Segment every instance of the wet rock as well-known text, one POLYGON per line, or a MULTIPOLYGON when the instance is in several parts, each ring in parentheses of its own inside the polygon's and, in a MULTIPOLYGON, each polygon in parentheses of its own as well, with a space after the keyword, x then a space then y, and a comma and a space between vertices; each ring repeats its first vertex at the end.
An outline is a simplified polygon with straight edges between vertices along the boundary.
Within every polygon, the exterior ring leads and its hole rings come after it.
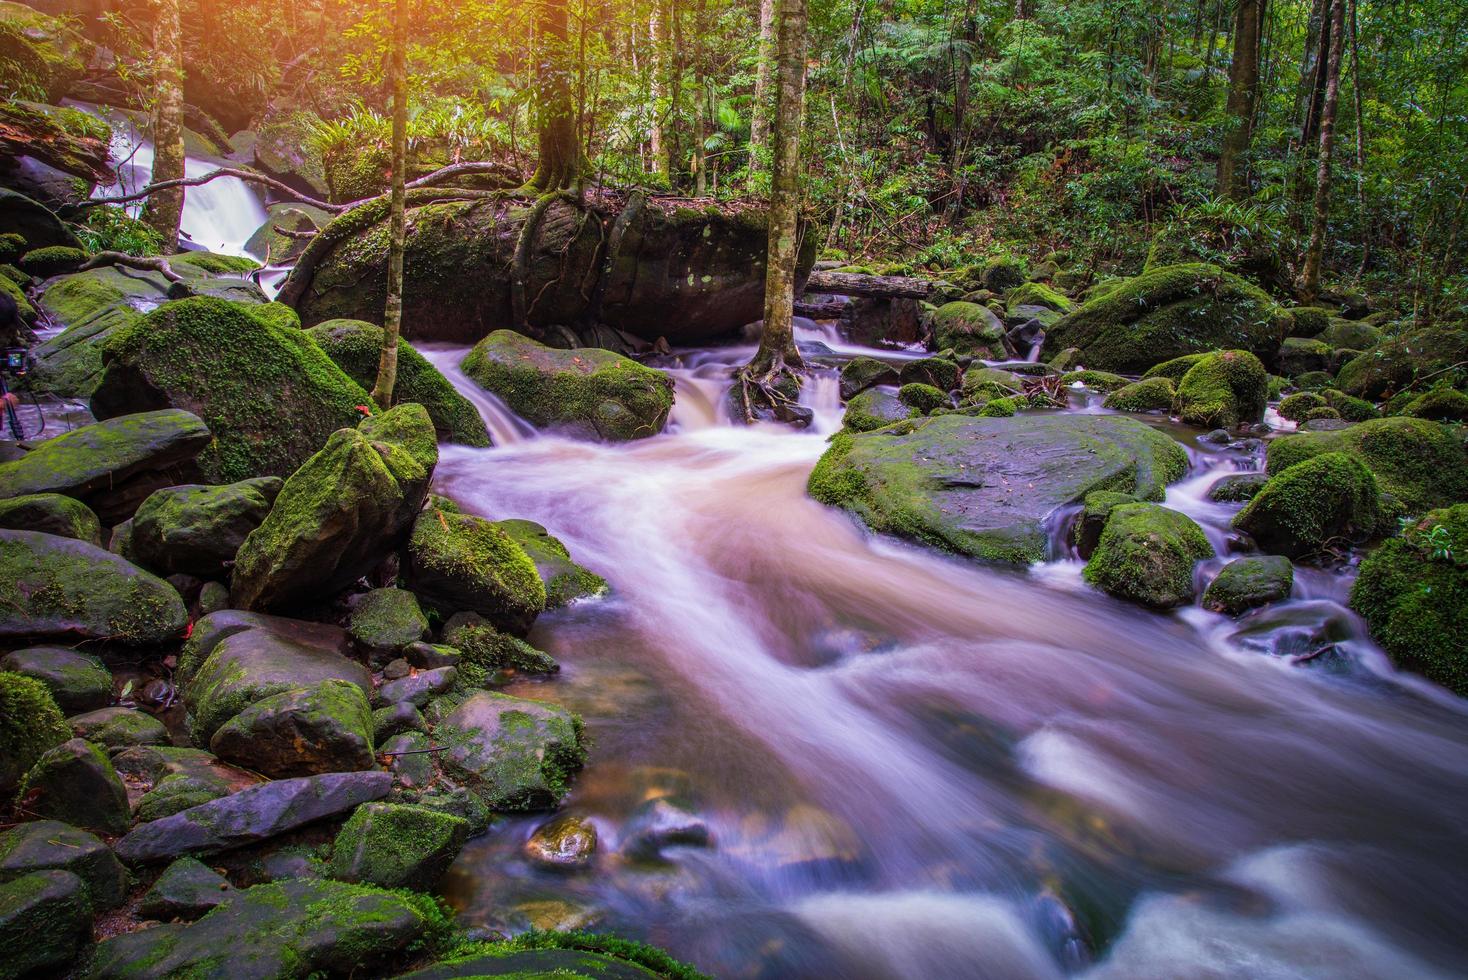
POLYGON ((572 774, 585 763, 585 751, 580 719, 559 706, 483 691, 474 693, 443 720, 436 735, 448 747, 441 760, 443 767, 468 784, 492 808, 503 810, 537 810, 556 806, 566 791, 572 774))
POLYGON ((1007 353, 1004 341, 1006 330, 1004 322, 987 307, 972 302, 954 301, 941 306, 931 315, 934 343, 937 350, 951 350, 958 354, 989 360, 1003 359, 1007 353))
POLYGON ((0 529, 26 530, 73 538, 95 545, 101 546, 101 526, 98 518, 84 503, 71 497, 53 493, 40 493, 0 500, 0 529))
POLYGON ((383 667, 382 674, 383 680, 388 681, 398 680, 408 676, 412 669, 407 660, 402 657, 389 662, 383 667))
POLYGON ((331 869, 334 877, 344 881, 367 883, 386 888, 406 888, 423 891, 432 890, 459 853, 468 837, 469 822, 458 817, 413 806, 381 803, 360 806, 342 828, 333 844, 331 869))
POLYGON ((1367 399, 1379 399, 1391 392, 1407 389, 1416 379, 1436 376, 1452 365, 1468 359, 1468 327, 1459 325, 1438 325, 1409 329, 1374 344, 1341 367, 1335 380, 1335 386, 1349 395, 1367 399))
POLYGON ((1288 468, 1272 478, 1233 520, 1233 526, 1249 534, 1262 550, 1295 558, 1316 555, 1333 539, 1349 540, 1370 535, 1380 525, 1379 492, 1373 475, 1357 457, 1337 452, 1316 456, 1288 468))
POLYGON ((261 630, 280 639, 311 647, 320 652, 345 657, 351 652, 350 638, 344 630, 336 626, 246 611, 229 609, 218 611, 196 621, 179 659, 178 675, 182 681, 188 681, 222 641, 233 635, 251 630, 261 630))
POLYGON ((223 876, 195 859, 184 857, 171 863, 144 895, 138 910, 143 917, 164 921, 180 920, 189 921, 197 919, 231 898, 234 893, 229 883, 223 876))
POLYGON ((403 701, 372 711, 374 745, 383 745, 389 739, 405 732, 426 730, 427 724, 419 708, 409 701, 403 701))
POLYGON ((1040 415, 990 419, 947 414, 865 434, 838 433, 810 476, 808 490, 815 499, 851 510, 872 528, 983 560, 1026 563, 1044 559, 1048 538, 1047 523, 1058 508, 1081 500, 1097 489, 1129 490, 1146 499, 1161 499, 1166 484, 1181 477, 1187 466, 1185 453, 1173 440, 1136 420, 1124 416, 1040 415))
POLYGON ((869 388, 852 397, 848 402, 842 420, 843 427, 854 432, 865 432, 877 429, 908 418, 912 411, 891 391, 879 388, 869 388))
POLYGON ((895 367, 871 357, 860 356, 852 359, 842 366, 840 373, 840 396, 843 401, 850 401, 856 394, 876 386, 896 386, 899 382, 899 372, 895 367))
POLYGON ((533 561, 503 528, 476 516, 448 512, 436 506, 426 509, 415 521, 408 544, 405 577, 411 590, 427 605, 447 616, 467 609, 484 617, 498 628, 519 634, 527 631, 546 604, 546 590, 533 561))
POLYGON ((260 784, 136 828, 116 844, 117 855, 130 864, 148 863, 190 854, 204 854, 227 850, 274 837, 315 821, 347 812, 362 803, 383 798, 391 789, 391 778, 386 772, 350 772, 279 780, 260 784))
POLYGON ((411 790, 429 786, 438 774, 431 750, 433 746, 427 735, 418 731, 410 731, 393 737, 380 747, 380 753, 387 756, 396 787, 411 790))
POLYGON ((128 556, 151 569, 164 574, 184 573, 205 578, 223 577, 247 535, 264 521, 283 482, 279 477, 264 477, 222 486, 190 485, 166 488, 155 492, 142 503, 133 519, 128 556))
POLYGON ((356 642, 379 664, 409 644, 422 641, 429 632, 429 624, 412 592, 396 588, 383 588, 373 590, 359 597, 352 609, 347 630, 356 642))
POLYGON ((1203 607, 1215 612, 1236 615, 1256 607, 1288 598, 1293 585, 1293 567, 1288 559, 1280 556, 1250 556, 1237 559, 1227 564, 1207 587, 1202 600, 1203 607))
POLYGON ((110 749, 141 745, 167 745, 171 739, 163 723, 147 713, 132 708, 120 707, 103 708, 66 719, 76 736, 110 749))
POLYGON ((91 967, 94 980, 179 977, 186 976, 200 980, 231 980, 242 977, 389 975, 389 964, 405 959, 410 947, 426 938, 440 920, 431 899, 340 882, 292 880, 258 885, 238 892, 193 924, 161 926, 116 936, 98 945, 91 967))
POLYGON ((72 734, 48 688, 38 680, 8 671, 0 671, 0 803, 5 803, 30 767, 46 752, 71 738, 72 734))
POLYGON ((560 608, 579 598, 595 596, 605 593, 608 587, 605 579, 576 563, 563 543, 548 532, 542 525, 526 520, 504 520, 496 523, 532 559, 546 589, 546 609, 560 608))
POLYGON ((1185 515, 1152 503, 1135 503, 1113 507, 1096 548, 1084 571, 1086 580, 1112 596, 1155 609, 1166 609, 1191 602, 1195 594, 1192 574, 1194 563, 1212 556, 1213 550, 1201 528, 1185 515))
POLYGON ((1175 399, 1175 390, 1172 382, 1168 378, 1157 377, 1128 384, 1110 393, 1103 403, 1103 407, 1113 410, 1131 412, 1169 412, 1175 399))
POLYGON ((81 501, 94 511, 104 525, 112 526, 130 517, 144 498, 158 488, 185 482, 199 473, 193 461, 211 441, 210 431, 198 416, 174 408, 115 418, 82 427, 47 440, 16 461, 0 463, 0 498, 55 492, 81 501))
POLYGON ((359 685, 345 680, 329 679, 311 687, 283 692, 253 703, 218 728, 210 740, 210 749, 220 758, 276 778, 334 772, 350 772, 373 768, 373 726, 368 699, 359 685))
POLYGON ((557 870, 574 870, 587 866, 593 858, 597 847, 598 837, 595 825, 587 818, 571 815, 567 815, 548 822, 538 827, 522 848, 526 857, 537 865, 557 870))
POLYGON ((1078 517, 1072 533, 1072 540, 1081 559, 1089 559, 1094 552, 1113 509, 1120 505, 1140 502, 1136 496, 1108 491, 1096 491, 1086 495, 1083 508, 1078 517))
POLYGON ((195 605, 194 612, 196 619, 201 619, 221 610, 228 608, 230 600, 228 587, 220 582, 210 581, 204 583, 201 587, 195 605))
POLYGON ((103 748, 80 738, 74 738, 44 753, 26 774, 18 792, 30 812, 92 831, 111 834, 124 833, 133 822, 126 789, 103 748))
POLYGON ((473 613, 455 615, 444 625, 444 639, 461 652, 463 663, 473 667, 491 670, 511 669, 525 673, 538 674, 557 673, 561 666, 551 657, 523 640, 500 632, 473 613))
MULTIPOLYGON (((281 264, 293 264, 306 248, 307 240, 293 235, 282 234, 278 229, 296 232, 315 232, 332 220, 333 213, 313 206, 292 201, 270 205, 267 209, 267 219, 245 243, 244 250, 256 259, 281 264)), ((279 163, 279 159, 257 142, 253 153, 279 163)), ((277 169, 265 169, 273 176, 289 178, 291 173, 282 174, 277 169)), ((317 196, 327 193, 324 186, 317 191, 317 196)), ((302 152, 303 148, 297 144, 295 152, 302 152)))
POLYGON ((1287 377, 1294 377, 1316 371, 1325 371, 1329 366, 1331 346, 1319 340, 1297 337, 1288 337, 1282 343, 1278 357, 1280 372, 1287 377))
POLYGON ((458 677, 458 670, 454 667, 443 667, 421 672, 383 684, 377 692, 377 699, 385 704, 406 703, 422 708, 435 698, 447 693, 454 687, 458 677))
POLYGON ((1208 492, 1209 499, 1218 502, 1245 502, 1253 498, 1267 483, 1269 478, 1267 474, 1259 473, 1238 473, 1222 477, 1211 486, 1208 492))
POLYGON ((92 903, 99 909, 116 907, 124 900, 127 886, 127 872, 112 851, 99 839, 90 833, 54 820, 42 819, 23 823, 0 834, 0 882, 7 882, 38 871, 61 870, 75 874, 85 882, 92 903))
POLYGON ((211 754, 201 750, 168 746, 137 746, 124 749, 113 756, 114 766, 141 795, 134 814, 139 823, 163 818, 258 783, 262 777, 219 761, 211 754))
POLYGON ((461 652, 455 648, 447 645, 419 642, 411 644, 404 648, 404 653, 408 663, 413 667, 421 669, 431 669, 447 666, 457 666, 462 658, 461 652))
POLYGON ((473 977, 584 977, 590 980, 649 980, 659 975, 650 970, 607 953, 574 948, 509 949, 426 967, 402 976, 399 980, 455 980, 473 977))
POLYGON ((1259 359, 1246 351, 1230 350, 1207 355, 1192 366, 1178 383, 1176 405, 1178 415, 1185 422, 1207 428, 1230 428, 1259 422, 1263 417, 1268 398, 1268 374, 1259 359))
POLYGON ((926 357, 904 362, 899 371, 899 380, 902 385, 918 383, 929 385, 945 392, 957 390, 960 386, 964 370, 957 362, 946 357, 926 357))
POLYGON ((706 847, 711 843, 712 836, 707 824, 697 815, 666 798, 659 798, 646 803, 631 819, 622 834, 623 852, 641 859, 656 859, 664 848, 674 846, 706 847))
POLYGON ((16 650, 0 658, 0 671, 9 671, 36 679, 45 685, 62 711, 69 714, 102 708, 111 703, 113 691, 113 677, 98 658, 66 648, 46 646, 16 650))
POLYGON ((66 966, 91 939, 91 903, 85 882, 76 875, 64 870, 37 871, 0 885, 0 970, 6 978, 39 975, 63 976, 66 966))

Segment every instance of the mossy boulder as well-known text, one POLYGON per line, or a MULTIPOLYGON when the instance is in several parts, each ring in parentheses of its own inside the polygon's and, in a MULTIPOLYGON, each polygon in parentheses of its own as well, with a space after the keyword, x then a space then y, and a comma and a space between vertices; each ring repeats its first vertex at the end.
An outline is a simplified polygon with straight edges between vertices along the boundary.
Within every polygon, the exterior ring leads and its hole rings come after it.
POLYGON ((0 529, 31 530, 84 541, 96 545, 101 545, 101 526, 98 517, 84 504, 75 498, 53 493, 40 493, 0 500, 0 529))
POLYGON ((185 485, 158 490, 145 499, 133 517, 128 556, 151 569, 164 574, 187 574, 209 579, 224 578, 245 538, 264 521, 284 482, 278 477, 261 477, 221 486, 185 485))
POLYGON ((1029 563, 1045 558, 1048 522, 1059 507, 1079 502, 1095 490, 1113 490, 1159 500, 1167 483, 1180 479, 1187 467, 1186 454, 1176 442, 1140 422, 1123 416, 1035 415, 1010 418, 978 418, 954 414, 919 420, 865 434, 838 433, 808 479, 808 492, 819 501, 852 511, 872 529, 984 560, 1029 563))
POLYGON ((561 350, 550 348, 514 331, 498 330, 479 342, 463 361, 463 370, 481 386, 502 398, 511 410, 535 425, 563 431, 579 437, 624 440, 654 436, 662 430, 673 403, 673 381, 665 374, 610 351, 588 348, 561 350))
POLYGON ((1162 360, 1217 349, 1242 349, 1272 364, 1289 324, 1289 317, 1261 289, 1213 265, 1185 264, 1155 268, 1086 303, 1061 319, 1047 332, 1044 350, 1049 355, 1071 346, 1081 349, 1081 361, 1092 368, 1131 373, 1143 371, 1162 360))
POLYGON ((929 385, 915 383, 902 386, 898 393, 898 399, 916 414, 925 415, 937 409, 950 407, 951 403, 947 393, 929 385))
MULTIPOLYGON (((8 671, 0 671, 0 804, 7 802, 25 774, 44 753, 68 740, 72 734, 48 688, 38 680, 8 671)), ((0 865, 0 880, 3 880, 3 865, 0 865)), ((0 845, 0 859, 5 854, 0 845)))
POLYGON ((113 690, 113 677, 98 657, 62 647, 32 647, 11 652, 0 659, 0 671, 8 671, 28 676, 45 684, 60 709, 69 714, 102 708, 111 703, 113 690))
POLYGON ((86 884, 76 875, 64 870, 48 870, 35 872, 0 884, 0 977, 64 976, 66 967, 91 940, 92 907, 86 884))
POLYGON ((348 631, 352 637, 376 662, 381 663, 409 644, 423 640, 429 633, 429 623, 413 593, 402 589, 388 587, 369 591, 358 598, 350 613, 348 631))
POLYGON ((546 674, 558 672, 561 668, 553 658, 521 639, 501 632, 487 622, 479 621, 476 616, 460 614, 444 626, 444 641, 461 654, 460 666, 468 677, 476 667, 479 673, 509 669, 532 674, 546 674))
POLYGON ((1043 307, 1062 314, 1070 312, 1075 306, 1074 302, 1055 289, 1040 282, 1029 282, 1012 289, 1006 297, 1007 306, 1011 312, 1020 307, 1031 306, 1043 307))
POLYGON ((984 418, 1007 418, 1013 416, 1027 404, 1024 399, 1017 397, 1003 397, 993 399, 983 404, 977 413, 977 417, 984 418))
POLYGON ((282 233, 279 229, 294 232, 315 232, 330 222, 334 214, 318 207, 295 202, 284 202, 271 205, 267 208, 267 220, 245 241, 244 250, 263 263, 269 262, 278 265, 294 263, 309 244, 306 239, 282 233))
POLYGON ((1202 597, 1202 605, 1209 610, 1230 615, 1238 615, 1250 609, 1288 598, 1292 589, 1294 573, 1289 559, 1279 556, 1248 556, 1230 561, 1210 583, 1202 597))
POLYGON ((1292 434, 1271 441, 1267 453, 1267 471, 1274 476, 1301 462, 1326 453, 1343 452, 1356 456, 1369 468, 1381 490, 1390 494, 1410 513, 1419 513, 1468 499, 1468 449, 1451 429, 1433 421, 1397 417, 1365 421, 1341 430, 1292 434))
POLYGON ((0 639, 43 638, 87 640, 108 640, 129 644, 151 644, 167 642, 182 631, 188 618, 182 598, 170 584, 117 556, 85 542, 37 532, 0 530, 0 600, 7 612, 0 622, 0 639))
MULTIPOLYGON (((0 234, 17 234, 33 249, 51 246, 80 247, 80 243, 72 231, 52 211, 33 199, 6 187, 0 187, 0 234)), ((0 26, 0 47, 7 40, 5 27, 0 26)), ((0 66, 8 66, 8 60, 0 54, 0 66)), ((1 26, 6 22, 0 19, 1 26)))
POLYGON ((370 398, 302 332, 256 314, 256 307, 201 296, 167 304, 112 334, 103 346, 103 374, 92 397, 92 410, 100 419, 166 407, 187 409, 205 420, 216 440, 200 454, 199 464, 210 482, 228 483, 259 476, 287 476, 318 450, 336 429, 355 425, 370 398))
POLYGON ((275 694, 251 704, 219 727, 210 739, 209 747, 220 758, 277 779, 331 772, 348 772, 374 768, 373 726, 369 701, 359 684, 339 679, 327 679, 311 686, 275 694))
POLYGON ((1277 412, 1281 417, 1294 422, 1303 422, 1310 411, 1314 409, 1327 406, 1325 398, 1315 392, 1297 392, 1282 399, 1277 408, 1277 412))
POLYGON ((1158 377, 1163 377, 1173 381, 1176 386, 1191 368, 1212 351, 1179 356, 1159 363, 1146 370, 1141 376, 1142 381, 1158 377))
POLYGON ((1223 476, 1210 487, 1208 494, 1210 500, 1223 503, 1233 503, 1246 502, 1258 494, 1268 482, 1269 478, 1267 474, 1259 473, 1239 473, 1223 476))
POLYGON ((1262 421, 1268 397, 1268 374, 1258 358, 1246 351, 1232 350, 1213 353, 1201 359, 1189 369, 1177 386, 1176 412, 1184 422, 1208 428, 1228 428, 1262 421))
POLYGON ((20 458, 0 465, 0 499, 44 493, 57 493, 80 500, 96 513, 104 525, 114 525, 130 517, 144 498, 160 487, 185 482, 198 473, 194 460, 210 443, 210 431, 197 416, 179 409, 166 409, 113 419, 82 427, 44 441, 20 458))
POLYGON ((1446 388, 1435 388, 1413 399, 1399 413, 1410 417, 1452 422, 1468 422, 1468 394, 1454 389, 1446 388))
POLYGON ((66 721, 76 736, 110 749, 142 745, 169 745, 171 740, 166 725, 150 714, 133 708, 114 706, 106 707, 69 717, 66 721))
POLYGON ((1290 337, 1316 338, 1329 326, 1331 319, 1337 316, 1339 310, 1329 307, 1294 307, 1285 311, 1291 316, 1290 337))
POLYGON ((497 526, 522 548, 534 564, 544 584, 546 595, 545 609, 560 608, 577 599, 602 595, 609 589, 605 579, 575 562, 566 546, 542 526, 532 521, 515 519, 497 522, 497 526))
POLYGON ((703 980, 704 975, 676 961, 660 950, 614 936, 534 930, 503 942, 477 943, 456 952, 441 962, 404 975, 400 980, 457 980, 461 978, 538 978, 553 977, 564 980, 703 980))
POLYGON ((1333 349, 1345 349, 1364 351, 1380 342, 1383 334, 1380 329, 1367 323, 1343 319, 1337 317, 1331 319, 1326 327, 1316 338, 1333 349))
POLYGON ((917 383, 925 384, 946 392, 955 390, 960 387, 964 369, 955 361, 945 356, 936 356, 909 360, 902 365, 899 371, 899 380, 902 385, 917 383))
POLYGON ((1335 386, 1349 395, 1375 400, 1409 388, 1420 379, 1441 376, 1442 372, 1468 359, 1468 325, 1412 328, 1378 342, 1341 367, 1337 375, 1335 386))
POLYGON ((842 420, 843 427, 854 432, 865 432, 880 428, 909 417, 912 413, 910 408, 898 399, 897 394, 882 388, 869 388, 852 397, 847 403, 842 420))
POLYGON ((546 605, 546 589, 531 558, 502 527, 479 517, 429 507, 416 519, 408 543, 404 573, 409 588, 428 606, 447 616, 464 610, 479 613, 501 629, 524 634, 546 605))
POLYGON ((354 975, 386 976, 428 942, 443 939, 448 930, 444 915, 431 897, 333 881, 294 879, 257 885, 239 891, 194 923, 164 925, 116 936, 99 944, 92 959, 90 976, 96 980, 183 977, 211 980, 245 977, 342 977, 354 975))
POLYGON ((1024 258, 1012 255, 1002 255, 988 258, 974 270, 982 287, 995 293, 1001 293, 1024 284, 1027 277, 1027 268, 1024 258))
POLYGON ((128 881, 127 872, 111 849, 93 834, 55 820, 41 819, 22 823, 0 834, 0 882, 8 882, 38 871, 63 870, 75 874, 86 883, 91 903, 98 909, 109 909, 121 904, 125 897, 128 881))
MULTIPOLYGON (((484 422, 477 410, 439 371, 405 340, 400 339, 394 397, 396 403, 420 403, 427 411, 440 441, 479 447, 489 446, 491 441, 484 422)), ((375 383, 381 346, 382 328, 364 321, 330 320, 311 327, 307 333, 343 371, 364 389, 370 391, 375 383)))
POLYGON ((1177 395, 1172 381, 1164 377, 1156 377, 1145 380, 1134 382, 1109 393, 1102 406, 1116 411, 1133 412, 1169 412, 1177 395))
POLYGON ((1081 559, 1088 559, 1093 554, 1113 508, 1125 504, 1141 502, 1134 494, 1102 490, 1087 494, 1072 531, 1072 541, 1081 559))
POLYGON ((845 363, 840 370, 840 397, 845 401, 850 401, 856 394, 878 385, 896 386, 899 380, 898 370, 891 365, 871 357, 859 356, 845 363))
POLYGON ((99 746, 80 738, 73 738, 45 752, 25 775, 17 794, 25 799, 27 809, 36 815, 99 833, 118 834, 126 832, 132 821, 127 791, 105 751, 99 746))
POLYGON ((193 921, 216 907, 232 899, 234 892, 228 881, 223 876, 194 858, 183 857, 170 864, 143 896, 139 906, 139 914, 144 917, 167 922, 175 920, 193 921))
POLYGON ((1096 548, 1084 570, 1086 580, 1112 596, 1158 610, 1168 609, 1191 602, 1195 594, 1192 574, 1194 563, 1212 556, 1213 550, 1201 528, 1187 516, 1156 504, 1142 502, 1112 507, 1096 548))
POLYGON ((420 891, 432 891, 457 856, 469 836, 470 822, 452 815, 409 805, 370 803, 359 806, 339 832, 332 847, 331 875, 344 881, 365 883, 385 888, 408 888, 420 891))
POLYGON ((1105 371, 1087 369, 1068 372, 1061 376, 1061 383, 1067 386, 1080 385, 1100 393, 1107 393, 1120 390, 1133 382, 1129 378, 1105 371))
POLYGON ((1023 381, 1016 373, 975 363, 963 373, 960 392, 961 405, 968 406, 999 398, 1005 398, 1019 395, 1023 389, 1023 381))
POLYGON ((1322 341, 1307 338, 1289 337, 1284 340, 1280 349, 1278 361, 1280 371, 1284 376, 1293 377, 1313 372, 1325 371, 1329 367, 1331 348, 1322 341))
POLYGON ((492 808, 504 810, 536 810, 556 807, 568 789, 571 777, 585 762, 586 752, 580 718, 559 706, 485 691, 476 692, 445 717, 435 733, 439 742, 449 746, 442 759, 445 769, 467 785, 492 808))
POLYGON ((940 306, 932 315, 932 327, 934 344, 938 350, 951 350, 960 355, 967 355, 986 360, 1002 359, 1006 354, 1004 339, 1006 328, 1000 317, 986 307, 971 302, 955 301, 940 306))
POLYGON ((51 246, 28 251, 20 259, 18 264, 22 271, 31 276, 42 279, 75 271, 91 257, 85 249, 67 246, 51 246))
POLYGON ((1462 639, 1468 635, 1468 502, 1429 512, 1406 527, 1402 535, 1389 540, 1362 561, 1349 603, 1366 621, 1372 634, 1398 667, 1421 674, 1461 696, 1468 696, 1468 649, 1462 639))
POLYGON ((1296 558, 1317 555, 1333 539, 1351 540, 1367 537, 1377 529, 1381 521, 1376 480, 1358 457, 1344 453, 1333 452, 1315 456, 1279 472, 1233 520, 1234 526, 1248 533, 1263 550, 1296 558))

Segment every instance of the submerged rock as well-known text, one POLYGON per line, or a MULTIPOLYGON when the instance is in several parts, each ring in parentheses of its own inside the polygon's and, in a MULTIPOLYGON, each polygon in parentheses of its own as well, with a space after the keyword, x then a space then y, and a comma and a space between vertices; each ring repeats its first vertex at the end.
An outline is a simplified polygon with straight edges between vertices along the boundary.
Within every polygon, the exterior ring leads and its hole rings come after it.
POLYGON ((811 474, 807 489, 817 500, 849 509, 876 531, 894 534, 979 559, 1006 562, 1034 562, 1045 558, 1048 521, 1061 506, 1081 501, 1094 489, 1130 492, 1147 499, 1161 499, 1166 484, 1182 477, 1188 461, 1179 444, 1136 420, 1122 416, 1046 415, 988 419, 948 414, 864 434, 839 433, 811 474))
POLYGON ((583 817, 567 815, 548 822, 538 827, 522 848, 526 857, 538 865, 556 870, 573 870, 587 866, 593 858, 597 847, 598 836, 595 824, 583 817))
POLYGON ((1288 559, 1280 556, 1249 556, 1234 560, 1226 565, 1207 587, 1202 600, 1203 607, 1215 612, 1237 615, 1255 607, 1289 598, 1293 583, 1293 567, 1288 559))
POLYGON ((1112 509, 1096 548, 1084 571, 1086 580, 1111 595, 1154 609, 1163 610, 1190 602, 1194 596, 1192 571, 1195 562, 1211 557, 1213 550, 1201 528, 1185 515, 1153 503, 1136 503, 1118 506, 1112 509))
POLYGON ((0 885, 0 975, 14 977, 64 974, 66 966, 91 939, 92 907, 86 885, 80 877, 64 869, 33 872, 0 885))
POLYGON ((63 647, 33 647, 11 652, 0 659, 0 671, 9 671, 31 677, 45 684, 60 709, 68 714, 103 708, 112 702, 113 676, 96 657, 63 647))
POLYGON ((660 797, 645 804, 632 816, 623 832, 623 851, 630 855, 642 859, 659 859, 664 848, 674 846, 707 847, 713 838, 707 824, 701 817, 667 798, 660 797))
POLYGON ((277 477, 263 477, 221 486, 191 485, 171 487, 157 491, 144 500, 133 519, 127 552, 133 559, 162 574, 190 574, 205 578, 222 578, 248 534, 263 522, 284 481, 277 477))
POLYGON ((468 837, 470 824, 460 817, 414 806, 383 803, 369 803, 358 807, 339 832, 332 847, 331 875, 339 880, 370 884, 385 888, 406 888, 422 891, 431 891, 458 855, 468 837))
POLYGON ((570 776, 584 764, 586 754, 580 718, 558 706, 480 690, 472 695, 442 720, 436 736, 449 747, 442 760, 444 767, 466 783, 492 808, 506 810, 535 810, 556 807, 569 787, 570 776))

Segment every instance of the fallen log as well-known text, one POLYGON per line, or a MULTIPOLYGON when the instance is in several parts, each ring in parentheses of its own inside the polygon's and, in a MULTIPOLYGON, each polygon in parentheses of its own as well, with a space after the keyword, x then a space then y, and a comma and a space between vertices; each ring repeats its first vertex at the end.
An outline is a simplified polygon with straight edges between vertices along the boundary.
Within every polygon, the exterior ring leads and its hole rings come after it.
POLYGON ((845 299, 839 299, 815 303, 802 301, 795 301, 793 311, 795 315, 817 320, 839 319, 846 311, 849 304, 845 299))
POLYGON ((865 296, 883 298, 898 298, 925 299, 944 288, 944 284, 927 280, 905 277, 872 275, 826 271, 813 271, 807 279, 806 288, 807 293, 843 296, 865 296))

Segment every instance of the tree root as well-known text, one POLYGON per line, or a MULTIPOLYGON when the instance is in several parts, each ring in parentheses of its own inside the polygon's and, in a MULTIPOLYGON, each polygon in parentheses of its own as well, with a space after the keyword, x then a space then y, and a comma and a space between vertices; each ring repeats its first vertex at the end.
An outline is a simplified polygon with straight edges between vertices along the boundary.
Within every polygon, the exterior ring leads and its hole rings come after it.
POLYGON ((95 255, 79 267, 80 272, 107 266, 117 266, 158 273, 171 284, 168 293, 171 298, 186 298, 195 294, 179 274, 175 272, 165 258, 157 257, 138 257, 115 251, 104 251, 95 255))

